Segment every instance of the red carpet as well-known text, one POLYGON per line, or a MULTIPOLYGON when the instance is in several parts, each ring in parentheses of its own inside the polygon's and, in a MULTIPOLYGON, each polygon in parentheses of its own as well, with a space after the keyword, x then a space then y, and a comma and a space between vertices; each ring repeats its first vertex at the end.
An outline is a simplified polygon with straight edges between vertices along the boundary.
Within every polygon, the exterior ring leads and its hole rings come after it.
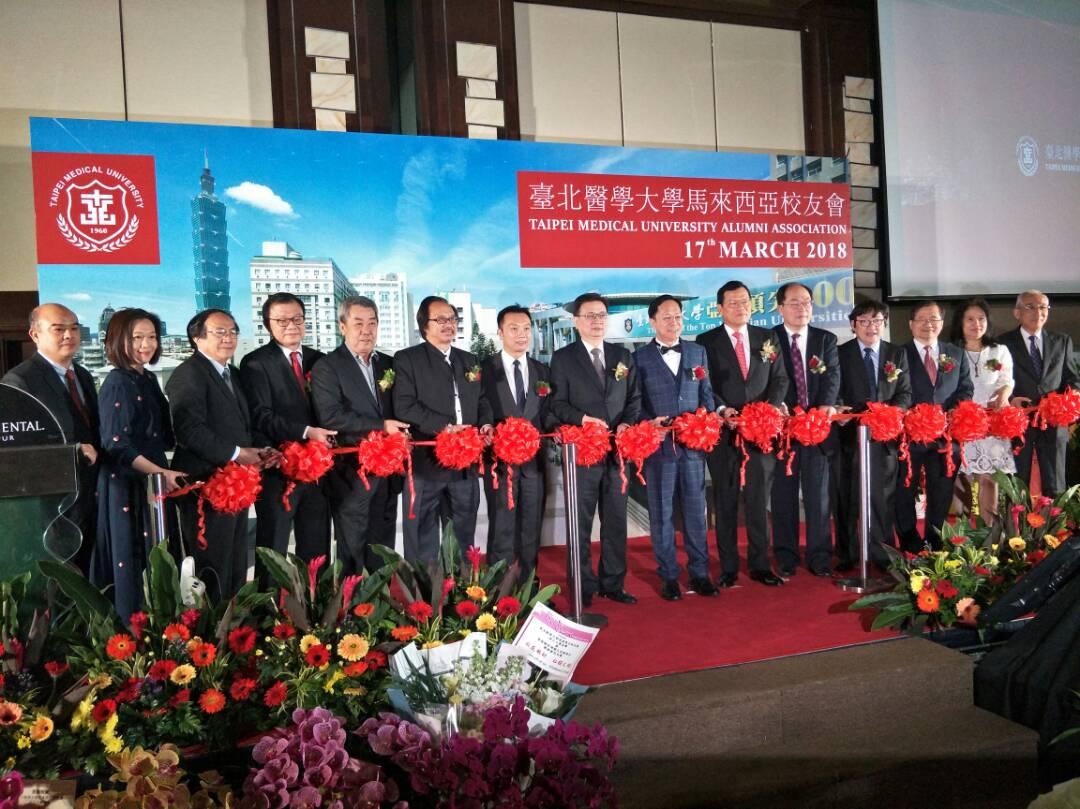
MULTIPOLYGON (((897 636, 893 631, 869 632, 872 612, 851 613, 846 609, 859 596, 841 591, 828 579, 814 577, 804 567, 783 587, 767 587, 748 579, 744 559, 738 585, 710 598, 684 594, 681 602, 666 602, 659 597, 659 579, 649 538, 645 537, 629 540, 626 590, 639 598, 637 605, 624 605, 597 597, 588 611, 606 615, 609 620, 572 677, 576 683, 592 685, 756 661, 876 641, 897 636)), ((537 572, 544 583, 556 583, 565 588, 565 547, 541 548, 537 572)), ((709 544, 714 580, 718 571, 715 545, 710 537, 709 544)), ((567 599, 561 594, 554 599, 557 608, 565 612, 567 599)), ((591 549, 594 566, 599 556, 598 543, 591 549)), ((679 564, 686 564, 680 545, 679 564)), ((685 589, 686 573, 680 583, 685 589)))

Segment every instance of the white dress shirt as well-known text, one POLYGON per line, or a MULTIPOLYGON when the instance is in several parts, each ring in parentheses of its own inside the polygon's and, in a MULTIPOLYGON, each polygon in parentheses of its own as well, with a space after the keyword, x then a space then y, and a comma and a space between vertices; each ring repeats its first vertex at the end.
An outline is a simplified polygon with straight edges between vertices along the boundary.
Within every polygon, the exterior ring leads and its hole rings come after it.
MULTIPOLYGON (((454 424, 463 424, 463 416, 460 395, 456 379, 456 375, 452 374, 452 378, 455 415, 454 424)), ((452 346, 445 351, 441 351, 447 364, 452 368, 451 356, 452 346)))
POLYGON ((516 400, 516 395, 514 375, 514 362, 518 361, 520 371, 523 381, 526 398, 529 396, 530 386, 528 362, 528 357, 527 352, 516 359, 504 350, 501 350, 500 355, 507 381, 512 397, 516 400))
MULTIPOLYGON (((792 344, 792 336, 798 335, 798 348, 802 358, 803 370, 803 378, 809 380, 807 364, 808 360, 807 346, 808 328, 804 326, 801 330, 793 331, 785 325, 785 331, 788 337, 790 348, 792 344)), ((794 364, 794 356, 792 360, 794 364)))

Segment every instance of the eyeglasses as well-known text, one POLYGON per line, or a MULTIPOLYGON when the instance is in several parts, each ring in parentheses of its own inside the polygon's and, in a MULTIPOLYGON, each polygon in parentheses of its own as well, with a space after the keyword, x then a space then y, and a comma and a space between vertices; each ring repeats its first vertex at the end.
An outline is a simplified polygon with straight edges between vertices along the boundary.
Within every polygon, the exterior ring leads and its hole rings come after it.
POLYGON ((945 321, 941 318, 923 318, 912 321, 921 326, 933 326, 941 324, 945 321))
POLYGON ((735 309, 750 309, 752 304, 749 299, 743 300, 732 300, 728 299, 720 305, 725 308, 729 307, 735 309))
POLYGON ((886 321, 884 318, 876 318, 872 319, 860 318, 855 321, 856 324, 863 328, 882 327, 886 321))
POLYGON ((433 322, 440 326, 451 325, 455 325, 459 322, 459 318, 456 316, 450 316, 448 317, 445 316, 441 317, 432 318, 432 322, 433 322))
POLYGON ((223 340, 226 337, 237 337, 241 331, 238 328, 234 327, 229 329, 223 328, 207 329, 207 333, 223 340))
POLYGON ((655 318, 660 322, 666 324, 672 324, 679 323, 683 322, 684 318, 685 317, 681 314, 677 315, 672 315, 655 318))
POLYGON ((782 306, 786 306, 798 309, 810 309, 813 304, 812 300, 807 300, 805 301, 786 301, 781 304, 782 306))
POLYGON ((302 326, 305 322, 305 316, 296 316, 291 318, 270 318, 270 321, 281 328, 285 328, 289 325, 302 326))
POLYGON ((608 316, 607 312, 595 312, 591 313, 585 313, 576 316, 591 322, 597 322, 606 320, 608 316))
POLYGON ((1046 304, 1037 304, 1027 303, 1019 307, 1027 311, 1037 311, 1046 313, 1050 311, 1050 305, 1046 304))

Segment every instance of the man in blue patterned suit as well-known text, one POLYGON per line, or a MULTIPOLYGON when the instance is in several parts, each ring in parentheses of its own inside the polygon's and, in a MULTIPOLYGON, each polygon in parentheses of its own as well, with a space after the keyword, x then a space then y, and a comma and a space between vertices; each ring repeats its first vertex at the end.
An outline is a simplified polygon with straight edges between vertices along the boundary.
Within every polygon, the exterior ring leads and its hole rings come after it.
MULTIPOLYGON (((918 552, 925 543, 940 547, 940 530, 948 516, 959 459, 959 448, 946 448, 943 440, 930 445, 912 443, 909 450, 911 471, 910 485, 898 485, 896 496, 896 528, 903 551, 918 552), (915 501, 923 470, 925 474, 926 502, 925 529, 921 538, 917 530, 915 501), (954 472, 949 476, 944 452, 953 451, 954 472)), ((966 353, 961 347, 938 340, 944 321, 941 306, 934 301, 923 301, 912 305, 909 325, 914 339, 904 346, 910 373, 912 404, 927 403, 940 404, 947 413, 959 402, 972 399, 973 389, 966 353)))
MULTIPOLYGON (((829 511, 829 456, 835 451, 836 439, 831 435, 822 446, 804 446, 793 442, 794 458, 789 476, 784 461, 774 475, 772 487, 772 533, 774 554, 781 578, 794 576, 799 563, 799 490, 801 485, 806 519, 806 565, 815 576, 831 576, 832 540, 829 511)), ((790 413, 796 409, 825 408, 832 415, 841 389, 836 335, 810 325, 813 313, 813 301, 810 289, 800 282, 789 282, 777 289, 776 299, 783 321, 774 328, 791 384, 788 388, 785 401, 790 413)))
MULTIPOLYGON (((705 453, 675 446, 673 434, 668 434, 660 450, 645 461, 645 474, 652 544, 662 582, 661 597, 672 602, 681 598, 679 579, 681 571, 676 559, 674 519, 675 497, 679 497, 683 518, 684 538, 689 570, 689 589, 703 596, 715 596, 720 592, 709 577, 705 496, 705 453)), ((661 295, 650 303, 648 311, 657 338, 634 353, 642 396, 641 415, 662 426, 681 414, 703 408, 714 411, 714 400, 706 369, 707 361, 704 348, 694 343, 682 340, 683 314, 681 303, 671 295, 661 295)))

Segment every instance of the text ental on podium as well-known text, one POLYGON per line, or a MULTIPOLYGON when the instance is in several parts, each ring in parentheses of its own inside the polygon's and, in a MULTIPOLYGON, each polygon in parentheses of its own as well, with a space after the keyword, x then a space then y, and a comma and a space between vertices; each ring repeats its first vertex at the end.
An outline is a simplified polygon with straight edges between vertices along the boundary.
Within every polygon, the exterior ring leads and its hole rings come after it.
POLYGON ((849 195, 844 185, 817 183, 522 171, 517 174, 520 262, 523 268, 599 268, 752 267, 851 268, 852 260, 849 195))

